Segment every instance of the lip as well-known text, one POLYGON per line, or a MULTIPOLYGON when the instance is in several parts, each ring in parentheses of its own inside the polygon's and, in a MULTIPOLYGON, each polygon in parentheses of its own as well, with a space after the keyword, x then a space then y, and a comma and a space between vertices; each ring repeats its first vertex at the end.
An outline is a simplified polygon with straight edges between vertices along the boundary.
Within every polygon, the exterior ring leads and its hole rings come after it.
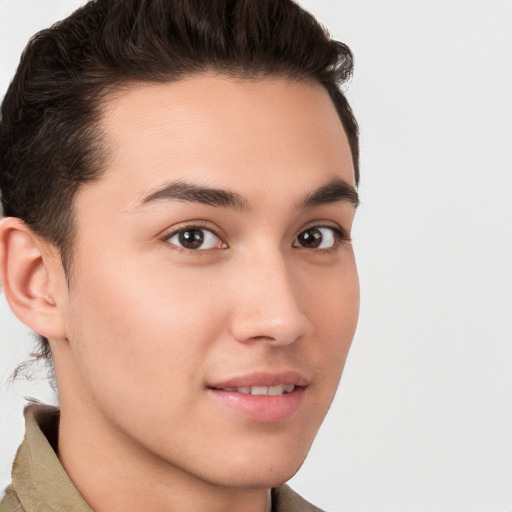
POLYGON ((295 371, 286 371, 277 373, 259 372, 227 379, 208 386, 209 395, 218 403, 235 414, 249 420, 260 423, 277 423, 294 417, 300 409, 309 382, 305 377, 295 371), (292 384, 296 386, 294 390, 288 393, 280 395, 255 395, 240 393, 235 390, 241 387, 263 386, 268 387, 281 384, 292 384))
POLYGON ((216 389, 232 388, 258 386, 273 386, 283 384, 292 384, 296 386, 303 387, 307 386, 309 382, 308 379, 301 374, 295 371, 271 372, 259 371, 261 372, 254 372, 243 376, 239 376, 231 378, 208 385, 209 388, 216 389))

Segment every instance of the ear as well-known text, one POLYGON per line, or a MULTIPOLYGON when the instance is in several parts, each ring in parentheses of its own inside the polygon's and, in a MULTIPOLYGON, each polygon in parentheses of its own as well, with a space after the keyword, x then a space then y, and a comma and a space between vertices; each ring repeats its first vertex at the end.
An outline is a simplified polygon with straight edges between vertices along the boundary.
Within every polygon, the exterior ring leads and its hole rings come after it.
POLYGON ((62 310, 63 304, 61 299, 67 295, 67 287, 59 255, 57 251, 33 232, 21 219, 9 217, 0 221, 0 280, 8 303, 15 315, 26 325, 38 334, 47 338, 56 339, 64 338, 65 334, 62 310), (66 289, 62 290, 63 285, 66 289))

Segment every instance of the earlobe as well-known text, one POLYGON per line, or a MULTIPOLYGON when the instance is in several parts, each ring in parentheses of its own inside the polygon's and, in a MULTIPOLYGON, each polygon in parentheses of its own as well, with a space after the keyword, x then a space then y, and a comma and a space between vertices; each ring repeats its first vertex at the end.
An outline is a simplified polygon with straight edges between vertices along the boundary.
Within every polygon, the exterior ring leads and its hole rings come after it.
POLYGON ((64 326, 61 309, 55 295, 56 290, 54 282, 59 280, 55 274, 55 259, 58 255, 52 255, 47 243, 35 234, 21 219, 9 217, 4 219, 0 223, 0 279, 7 301, 15 315, 26 325, 37 333, 47 338, 57 339, 65 337, 64 326))

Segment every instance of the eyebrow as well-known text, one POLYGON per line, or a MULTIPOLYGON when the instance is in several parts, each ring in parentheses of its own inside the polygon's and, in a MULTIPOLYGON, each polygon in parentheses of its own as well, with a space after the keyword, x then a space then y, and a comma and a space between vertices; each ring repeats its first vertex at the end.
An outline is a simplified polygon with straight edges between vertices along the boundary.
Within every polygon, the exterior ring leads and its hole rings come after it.
POLYGON ((244 211, 249 209, 247 200, 237 193, 225 190, 201 186, 181 181, 177 181, 163 186, 163 187, 151 193, 142 200, 142 205, 160 200, 175 200, 185 202, 194 202, 216 207, 227 207, 244 211))
POLYGON ((301 209, 306 209, 327 204, 341 202, 349 202, 355 209, 359 204, 359 198, 357 190, 343 180, 337 178, 324 185, 303 197, 298 206, 301 209))
MULTIPOLYGON (((174 200, 184 202, 194 202, 216 207, 225 207, 245 211, 250 209, 248 200, 239 194, 231 191, 207 187, 181 181, 165 184, 142 199, 142 205, 162 200, 174 200)), ((357 208, 359 199, 356 189, 341 179, 337 178, 306 195, 298 202, 297 209, 306 209, 327 204, 339 202, 347 202, 357 208)))

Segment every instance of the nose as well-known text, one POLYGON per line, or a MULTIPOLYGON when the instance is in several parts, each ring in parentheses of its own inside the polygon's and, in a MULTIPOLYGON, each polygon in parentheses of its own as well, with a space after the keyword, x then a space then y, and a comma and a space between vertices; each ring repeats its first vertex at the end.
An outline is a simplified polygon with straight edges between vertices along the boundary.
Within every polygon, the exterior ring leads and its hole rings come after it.
POLYGON ((274 253, 261 258, 256 258, 251 262, 242 263, 233 284, 236 291, 232 294, 235 298, 235 304, 231 321, 231 333, 237 341, 247 343, 264 341, 275 346, 284 346, 294 342, 307 333, 310 323, 300 304, 300 284, 290 271, 282 255, 278 253, 274 253))

